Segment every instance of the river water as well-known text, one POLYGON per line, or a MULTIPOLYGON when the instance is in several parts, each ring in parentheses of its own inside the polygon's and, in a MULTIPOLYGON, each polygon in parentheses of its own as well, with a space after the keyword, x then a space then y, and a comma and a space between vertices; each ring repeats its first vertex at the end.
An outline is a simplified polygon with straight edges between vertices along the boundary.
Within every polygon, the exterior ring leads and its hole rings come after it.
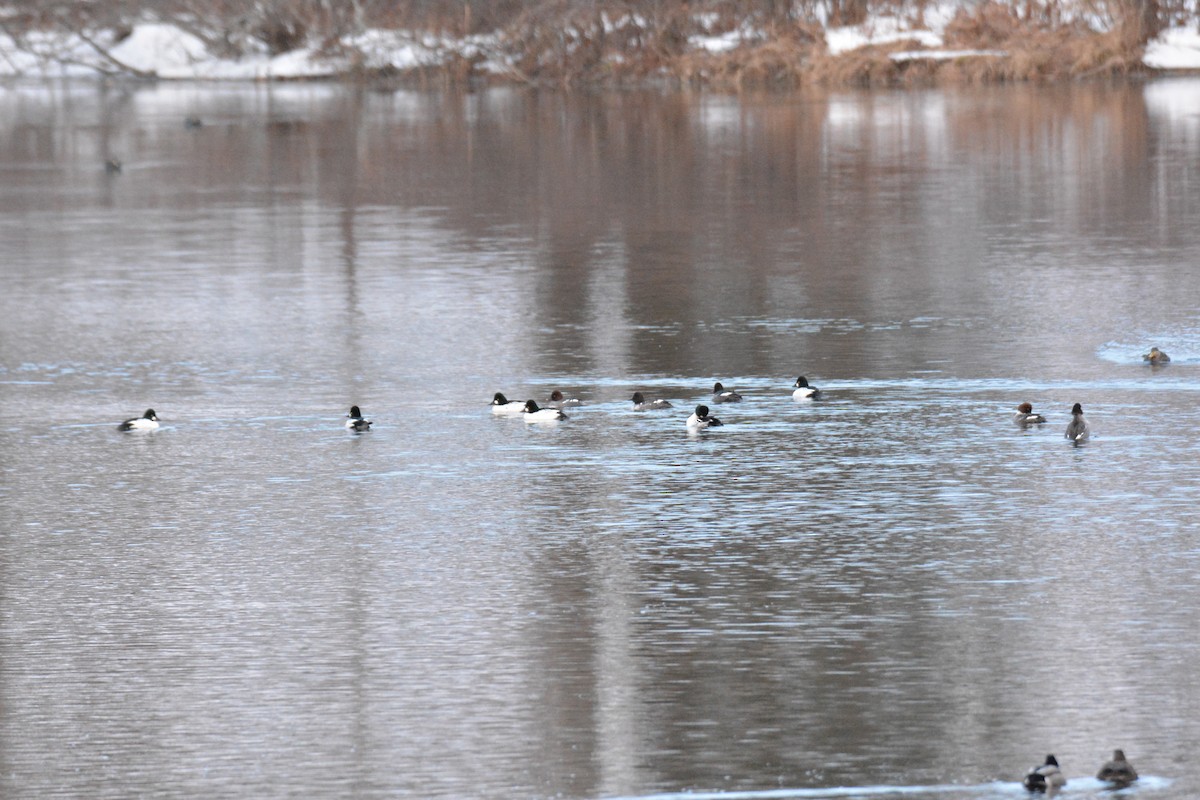
POLYGON ((0 797, 598 798, 1021 797, 1020 776, 1052 752, 1064 766, 1068 797, 1103 797, 1094 771, 1120 746, 1142 773, 1136 796, 1177 800, 1200 796, 1200 625, 1200 225, 1200 79, 1133 84, 766 96, 384 92, 329 85, 233 86, 14 84, 0 90, 0 797), (492 394, 544 402, 555 388, 583 402, 557 424, 491 414, 492 394), (1062 436, 1074 402, 1084 406, 1093 437, 1075 445, 1062 436), (726 425, 690 434, 683 421, 696 404, 708 403, 726 425), (162 422, 157 432, 120 434, 116 424, 152 406, 162 422), (1028 400, 1049 422, 1018 429, 1011 414, 1028 400), (669 411, 634 412, 633 391, 672 401, 669 411), (375 422, 365 435, 342 426, 352 403, 375 422), (824 390, 820 401, 792 400, 798 374, 824 390), (716 380, 745 395, 738 405, 709 402, 716 380), (1172 355, 1165 368, 1141 363, 1151 345, 1172 355))

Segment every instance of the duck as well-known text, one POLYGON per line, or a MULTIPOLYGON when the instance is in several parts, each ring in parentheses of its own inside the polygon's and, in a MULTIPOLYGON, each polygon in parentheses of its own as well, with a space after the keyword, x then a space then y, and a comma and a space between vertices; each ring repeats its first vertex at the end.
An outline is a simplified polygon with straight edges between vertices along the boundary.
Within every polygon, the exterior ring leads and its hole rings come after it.
POLYGON ((1068 425, 1065 432, 1065 438, 1072 440, 1074 442, 1082 442, 1087 440, 1090 435, 1090 427, 1084 418, 1081 404, 1075 403, 1071 409, 1072 419, 1068 425))
POLYGON ((112 157, 105 161, 104 166, 106 173, 112 175, 121 173, 123 168, 122 162, 118 158, 112 157))
POLYGON ((1044 416, 1033 412, 1032 404, 1027 402, 1023 402, 1016 407, 1017 412, 1013 418, 1015 424, 1022 427, 1032 424, 1039 424, 1047 422, 1044 416))
POLYGON ((1171 360, 1168 354, 1156 347, 1152 347, 1148 353, 1142 356, 1143 362, 1153 365, 1168 364, 1171 360))
POLYGON ((515 416, 524 412, 526 405, 518 401, 509 401, 502 392, 496 392, 491 403, 491 412, 496 415, 515 416))
POLYGON ((708 407, 704 405, 697 405, 693 414, 687 418, 686 424, 689 429, 696 429, 721 426, 724 424, 717 417, 710 416, 708 407))
POLYGON ((561 408, 565 407, 578 406, 582 404, 579 399, 570 398, 566 398, 562 392, 558 390, 554 390, 549 397, 548 405, 552 408, 561 408))
POLYGON ((1050 754, 1046 758, 1045 763, 1030 770, 1023 780, 1024 787, 1031 792, 1053 795, 1068 782, 1065 778, 1054 755, 1050 754))
POLYGON ((356 432, 368 431, 373 422, 362 417, 360 408, 356 405, 350 408, 345 425, 345 427, 356 432))
POLYGON ((641 392, 635 392, 631 398, 633 405, 633 411, 659 410, 673 408, 672 404, 668 401, 664 399, 655 399, 648 402, 641 392))
POLYGON ((522 414, 526 422, 549 422, 568 419, 567 415, 562 412, 561 409, 551 408, 540 408, 533 399, 529 399, 525 403, 522 409, 522 414))
POLYGON ((794 400, 798 400, 811 399, 815 400, 821 398, 821 391, 816 387, 810 385, 805 376, 799 376, 793 386, 795 389, 792 395, 794 400))
POLYGON ((743 399, 741 395, 734 391, 725 389, 721 382, 714 383, 712 402, 716 403, 739 402, 743 399))
POLYGON ((159 428, 159 421, 153 408, 146 410, 141 417, 128 419, 119 424, 118 430, 123 431, 140 431, 153 430, 159 428))
POLYGON ((1098 779, 1109 783, 1115 788, 1125 788, 1138 779, 1138 775, 1131 763, 1127 761, 1123 749, 1115 749, 1111 760, 1104 763, 1097 775, 1098 779))

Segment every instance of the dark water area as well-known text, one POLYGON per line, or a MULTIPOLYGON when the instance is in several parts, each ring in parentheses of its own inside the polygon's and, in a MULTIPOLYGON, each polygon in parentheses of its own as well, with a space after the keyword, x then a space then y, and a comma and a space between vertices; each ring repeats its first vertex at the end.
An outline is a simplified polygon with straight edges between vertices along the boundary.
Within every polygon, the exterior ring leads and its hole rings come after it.
POLYGON ((695 94, 392 93, 329 85, 98 86, 90 83, 0 85, 0 796, 6 798, 253 797, 580 798, 1023 797, 1022 774, 1054 752, 1069 779, 1065 797, 1112 797, 1092 776, 1114 748, 1124 748, 1143 778, 1123 795, 1178 800, 1198 795, 1200 587, 1200 278, 1200 79, 1130 85, 814 94, 734 98, 695 94), (545 403, 555 388, 583 402, 549 425, 490 413, 493 393, 545 403), (1079 445, 1063 438, 1073 402, 1083 404, 1093 436, 1079 445), (725 426, 691 433, 683 422, 696 404, 709 404, 725 426), (116 423, 153 407, 159 430, 120 434, 116 423), (633 391, 672 401, 668 411, 633 411, 633 391), (1024 400, 1049 421, 1020 429, 1011 417, 1024 400), (363 435, 343 427, 352 403, 375 422, 363 435), (823 389, 819 401, 792 399, 798 374, 823 389), (714 381, 742 392, 742 403, 713 403, 714 381), (1142 363, 1151 345, 1171 354, 1169 366, 1142 363))

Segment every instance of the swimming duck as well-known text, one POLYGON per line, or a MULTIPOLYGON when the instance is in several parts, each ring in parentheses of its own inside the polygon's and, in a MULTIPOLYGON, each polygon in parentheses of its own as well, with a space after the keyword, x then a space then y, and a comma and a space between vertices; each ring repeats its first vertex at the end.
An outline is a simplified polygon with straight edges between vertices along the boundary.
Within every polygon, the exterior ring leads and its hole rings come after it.
POLYGON ((796 388, 792 395, 793 399, 798 400, 811 399, 815 400, 821 398, 821 391, 817 388, 810 385, 805 376, 800 376, 792 386, 796 388))
POLYGON ((1015 424, 1022 427, 1032 424, 1039 424, 1047 422, 1045 417, 1039 414, 1033 412, 1032 405, 1027 402, 1023 402, 1016 407, 1017 411, 1013 418, 1015 424))
POLYGON ((1111 760, 1104 763, 1097 775, 1098 780, 1109 782, 1115 788, 1125 788, 1138 779, 1138 775, 1130 762, 1126 760, 1123 750, 1115 749, 1111 760))
POLYGON ((647 401, 641 392, 635 392, 632 397, 633 407, 633 411, 659 410, 672 408, 672 404, 668 401, 664 399, 658 399, 647 401))
POLYGON ((1069 439, 1075 442, 1082 442, 1087 440, 1090 435, 1090 427, 1084 418, 1081 404, 1075 403, 1072 408, 1072 421, 1069 423, 1065 432, 1065 438, 1069 439))
POLYGON ((740 402, 743 399, 741 395, 732 390, 726 390, 720 382, 714 383, 712 403, 740 402))
POLYGON ((702 405, 698 405, 694 413, 687 418, 686 424, 689 429, 695 429, 720 426, 724 424, 720 420, 710 415, 708 406, 702 405))
POLYGON ((1045 793, 1051 796, 1068 783, 1061 770, 1055 756, 1051 754, 1047 756, 1044 764, 1031 770, 1023 779, 1023 784, 1029 792, 1045 793))
POLYGON ((503 393, 496 392, 490 406, 493 414, 498 415, 516 416, 524 412, 526 405, 518 401, 509 401, 503 393))
POLYGON ((159 428, 159 421, 153 409, 147 409, 141 417, 128 419, 119 424, 118 430, 123 431, 138 431, 153 430, 159 428))
POLYGON ((109 175, 122 173, 123 163, 117 158, 113 157, 106 160, 104 166, 106 171, 109 175))
POLYGON ((372 423, 370 420, 364 419, 358 406, 355 405, 350 408, 345 425, 345 427, 354 431, 360 432, 369 430, 372 423))
POLYGON ((523 418, 528 422, 546 422, 564 420, 568 418, 560 409, 552 408, 541 409, 533 399, 527 400, 522 409, 523 418))
POLYGON ((581 400, 572 398, 566 398, 560 390, 554 390, 549 397, 548 405, 552 408, 560 408, 581 405, 581 400))
POLYGON ((1170 356, 1156 347, 1152 347, 1149 353, 1143 355, 1143 362, 1154 365, 1164 364, 1170 362, 1170 356))

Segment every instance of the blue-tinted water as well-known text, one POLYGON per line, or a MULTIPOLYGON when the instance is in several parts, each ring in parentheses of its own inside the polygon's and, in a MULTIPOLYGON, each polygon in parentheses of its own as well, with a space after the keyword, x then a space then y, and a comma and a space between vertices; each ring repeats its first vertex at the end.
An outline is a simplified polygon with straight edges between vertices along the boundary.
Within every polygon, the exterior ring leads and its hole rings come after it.
POLYGON ((0 93, 0 795, 6 797, 713 797, 1021 797, 1020 776, 1053 751, 1069 777, 1067 797, 1107 797, 1092 774, 1120 746, 1145 777, 1131 794, 1173 800, 1196 794, 1197 656, 1200 345, 1195 145, 1200 85, 1183 80, 1123 88, 1019 89, 732 99, 677 95, 389 94, 333 87, 9 86, 0 93), (543 426, 489 413, 492 393, 544 402, 555 388, 584 401, 564 422, 543 426), (1072 402, 1084 405, 1094 436, 1078 447, 1062 437, 1072 402), (115 424, 152 406, 163 421, 156 433, 118 434, 115 424), (708 403, 726 425, 690 435, 682 422, 697 403, 708 403), (825 392, 819 402, 793 402, 791 384, 802 373, 825 392), (1050 421, 1022 431, 1010 419, 1025 400, 1050 421), (375 421, 367 435, 342 426, 351 403, 375 421), (675 404, 666 412, 634 412, 637 390, 675 404), (710 403, 716 380, 746 396, 741 404, 710 403), (1164 369, 1140 363, 1151 344, 1172 354, 1164 369), (124 161, 119 176, 102 170, 110 153, 124 161))

